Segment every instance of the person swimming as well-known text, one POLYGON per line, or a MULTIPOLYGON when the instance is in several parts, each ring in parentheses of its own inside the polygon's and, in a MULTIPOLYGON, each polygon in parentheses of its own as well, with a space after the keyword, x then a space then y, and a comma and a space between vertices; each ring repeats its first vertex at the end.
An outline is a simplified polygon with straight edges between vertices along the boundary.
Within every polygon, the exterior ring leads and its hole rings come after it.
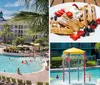
POLYGON ((26 61, 22 61, 23 64, 27 64, 29 63, 25 60, 26 61))
POLYGON ((14 60, 10 58, 9 58, 9 60, 14 60))

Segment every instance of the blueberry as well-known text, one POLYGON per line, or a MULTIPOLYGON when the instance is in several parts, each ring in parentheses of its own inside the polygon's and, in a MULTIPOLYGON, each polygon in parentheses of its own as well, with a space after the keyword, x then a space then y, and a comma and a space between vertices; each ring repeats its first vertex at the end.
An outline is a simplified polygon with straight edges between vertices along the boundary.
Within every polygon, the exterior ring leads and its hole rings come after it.
POLYGON ((97 25, 96 21, 92 20, 91 24, 95 26, 97 26, 97 25))
POLYGON ((89 32, 86 32, 85 36, 86 34, 86 36, 90 36, 89 32))
POLYGON ((51 20, 53 20, 53 17, 51 17, 51 20))
POLYGON ((95 32, 96 31, 92 28, 90 28, 91 30, 91 32, 95 32))
POLYGON ((86 36, 85 33, 81 36, 84 37, 86 36))
POLYGON ((89 32, 88 27, 85 27, 84 32, 89 32))
POLYGON ((57 21, 57 16, 54 16, 54 20, 57 21))
POLYGON ((94 26, 98 26, 97 25, 96 21, 95 23, 93 23, 94 26))
POLYGON ((90 34, 92 32, 91 28, 89 28, 88 31, 90 34))

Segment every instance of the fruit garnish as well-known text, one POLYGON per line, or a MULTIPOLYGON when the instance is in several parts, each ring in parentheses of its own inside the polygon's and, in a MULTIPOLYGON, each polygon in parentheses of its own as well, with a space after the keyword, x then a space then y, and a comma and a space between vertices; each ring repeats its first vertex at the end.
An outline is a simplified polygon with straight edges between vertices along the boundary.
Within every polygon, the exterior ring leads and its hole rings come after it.
POLYGON ((71 34, 70 37, 71 38, 75 41, 81 37, 77 34, 71 34))
POLYGON ((72 12, 66 12, 66 15, 71 18, 73 16, 72 12))
POLYGON ((78 9, 80 8, 75 4, 71 5, 74 6, 78 9))
POLYGON ((54 16, 54 20, 57 21, 57 16, 54 16))
POLYGON ((62 8, 61 11, 65 12, 64 8, 63 10, 62 8))
POLYGON ((100 19, 99 17, 96 21, 97 24, 100 24, 100 19))
POLYGON ((54 14, 59 17, 62 15, 61 13, 57 12, 54 13, 54 14))
POLYGON ((61 14, 64 14, 65 12, 61 10, 57 11, 61 14))
POLYGON ((53 17, 51 17, 51 20, 53 20, 53 17))
POLYGON ((95 27, 92 23, 90 26, 90 28, 96 29, 96 25, 95 27))
POLYGON ((79 30, 77 34, 80 36, 82 36, 84 33, 85 35, 85 32, 80 30, 79 30))
POLYGON ((86 32, 85 34, 86 36, 90 36, 89 32, 86 32))

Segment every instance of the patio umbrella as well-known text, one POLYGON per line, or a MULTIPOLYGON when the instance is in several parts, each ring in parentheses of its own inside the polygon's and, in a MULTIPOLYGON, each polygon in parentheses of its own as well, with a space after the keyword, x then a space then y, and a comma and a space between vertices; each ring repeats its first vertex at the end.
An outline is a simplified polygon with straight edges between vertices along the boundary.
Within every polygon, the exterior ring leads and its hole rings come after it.
POLYGON ((83 54, 85 51, 82 50, 77 48, 71 48, 66 50, 65 51, 64 49, 63 54, 69 54, 67 53, 74 54, 83 54))
MULTIPOLYGON (((65 60, 68 62, 69 66, 69 85, 70 83, 70 54, 75 54, 75 55, 79 54, 84 55, 84 83, 85 81, 85 72, 86 60, 86 56, 85 51, 78 48, 76 48, 72 47, 74 48, 70 48, 68 49, 63 51, 63 57, 62 55, 63 61, 62 60, 63 70, 63 82, 64 80, 64 60, 67 56, 68 58, 65 60)), ((78 59, 78 82, 79 80, 79 57, 78 59)))

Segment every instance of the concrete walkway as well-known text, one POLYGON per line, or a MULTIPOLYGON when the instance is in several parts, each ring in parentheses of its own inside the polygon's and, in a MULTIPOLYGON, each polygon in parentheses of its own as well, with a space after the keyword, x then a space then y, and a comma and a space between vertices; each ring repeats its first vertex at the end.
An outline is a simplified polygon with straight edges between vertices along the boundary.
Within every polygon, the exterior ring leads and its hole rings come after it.
POLYGON ((27 80, 31 80, 33 84, 36 84, 36 82, 49 82, 49 71, 45 70, 42 71, 37 73, 27 74, 25 74, 19 75, 15 73, 15 74, 8 73, 6 72, 0 73, 1 77, 2 75, 7 76, 18 79, 27 80))

